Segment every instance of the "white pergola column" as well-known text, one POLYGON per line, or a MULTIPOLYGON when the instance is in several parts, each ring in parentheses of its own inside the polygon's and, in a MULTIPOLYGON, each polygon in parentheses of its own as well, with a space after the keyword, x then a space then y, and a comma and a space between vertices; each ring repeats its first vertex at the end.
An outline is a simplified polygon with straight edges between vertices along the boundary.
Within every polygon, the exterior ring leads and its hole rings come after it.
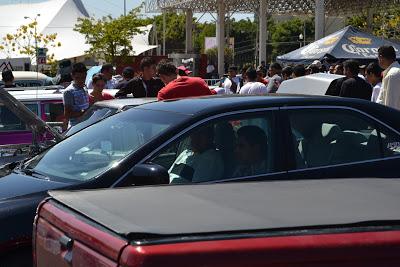
POLYGON ((225 39, 225 4, 223 0, 218 0, 218 9, 217 16, 216 35, 217 42, 218 56, 218 73, 220 76, 224 74, 225 71, 224 66, 224 59, 225 39))
POLYGON ((189 54, 193 52, 193 12, 191 9, 187 9, 189 10, 186 10, 186 35, 185 50, 187 54, 189 54))
POLYGON ((267 4, 268 6, 267 0, 260 0, 259 21, 259 64, 260 66, 262 61, 266 62, 267 56, 266 52, 267 46, 267 4))
POLYGON ((315 0, 315 40, 318 40, 324 37, 325 35, 325 9, 324 0, 315 0))

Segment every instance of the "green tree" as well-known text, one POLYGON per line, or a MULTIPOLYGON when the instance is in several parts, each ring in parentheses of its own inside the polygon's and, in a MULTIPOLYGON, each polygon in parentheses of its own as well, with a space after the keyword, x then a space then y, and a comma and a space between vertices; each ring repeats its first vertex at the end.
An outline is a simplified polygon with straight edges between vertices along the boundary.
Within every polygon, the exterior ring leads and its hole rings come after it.
POLYGON ((372 14, 372 18, 371 29, 367 23, 367 14, 364 13, 360 15, 349 17, 347 19, 346 24, 357 28, 364 31, 372 31, 373 35, 379 36, 390 39, 400 39, 400 8, 390 8, 386 10, 372 14))
POLYGON ((139 32, 138 27, 143 25, 139 15, 141 7, 138 7, 129 12, 126 16, 121 16, 117 18, 112 18, 111 16, 107 16, 100 19, 90 18, 79 18, 74 30, 84 35, 86 39, 86 43, 90 45, 90 49, 86 52, 100 59, 105 59, 106 61, 114 63, 117 56, 126 56, 135 51, 131 43, 131 41, 134 35, 139 32))
MULTIPOLYGON (((0 45, 0 51, 2 51, 9 57, 16 53, 29 56, 32 62, 36 62, 36 47, 47 48, 52 48, 61 46, 61 43, 57 41, 57 33, 49 34, 45 35, 36 31, 38 24, 36 19, 28 24, 20 26, 15 33, 10 33, 3 37, 2 37, 0 45)), ((48 65, 54 61, 54 53, 47 56, 48 65)))
MULTIPOLYGON (((273 44, 272 57, 274 59, 278 56, 292 51, 299 48, 302 42, 299 39, 299 35, 303 34, 304 28, 304 21, 298 18, 294 18, 289 20, 278 23, 270 27, 271 35, 271 40, 273 44)), ((312 37, 312 40, 314 40, 314 22, 311 20, 305 20, 306 35, 306 39, 312 37)))

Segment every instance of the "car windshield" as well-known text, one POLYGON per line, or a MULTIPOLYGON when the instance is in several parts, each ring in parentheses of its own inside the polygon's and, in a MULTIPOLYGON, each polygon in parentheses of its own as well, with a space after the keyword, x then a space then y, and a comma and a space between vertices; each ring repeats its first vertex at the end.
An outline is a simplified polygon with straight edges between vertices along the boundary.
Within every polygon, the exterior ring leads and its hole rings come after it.
POLYGON ((136 109, 131 109, 127 111, 110 117, 79 132, 63 141, 29 161, 23 168, 27 170, 32 170, 45 176, 52 180, 61 181, 69 181, 82 182, 91 180, 116 165, 127 156, 141 147, 173 126, 185 120, 186 116, 181 114, 171 113, 167 113, 159 111, 136 109))
POLYGON ((106 107, 93 106, 87 110, 81 118, 81 122, 78 124, 70 128, 65 134, 66 137, 70 136, 91 125, 94 124, 99 121, 116 113, 118 109, 107 107, 106 107))

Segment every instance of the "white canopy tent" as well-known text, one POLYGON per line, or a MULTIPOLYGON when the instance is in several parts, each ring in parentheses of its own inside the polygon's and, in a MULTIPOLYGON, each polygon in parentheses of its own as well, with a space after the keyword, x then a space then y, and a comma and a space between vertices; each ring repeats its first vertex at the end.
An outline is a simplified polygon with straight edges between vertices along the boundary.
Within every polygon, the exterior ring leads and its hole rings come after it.
MULTIPOLYGON (((38 24, 37 33, 50 34, 57 33, 57 42, 61 42, 61 47, 49 48, 48 54, 54 54, 56 60, 69 59, 85 55, 85 51, 89 50, 89 45, 85 43, 85 37, 81 34, 73 30, 78 18, 90 17, 81 0, 47 0, 47 1, 36 3, 20 3, 8 5, 1 5, 0 28, 0 38, 3 38, 6 34, 13 33, 21 26, 31 22, 31 19, 24 19, 27 17, 34 19, 39 14, 41 15, 37 18, 38 24)), ((149 34, 153 25, 149 25, 141 28, 142 34, 136 34, 132 41, 134 55, 138 55, 142 53, 157 47, 149 45, 149 34)), ((26 55, 22 55, 17 53, 9 55, 0 50, 0 58, 13 57, 11 58, 26 57, 26 55)))

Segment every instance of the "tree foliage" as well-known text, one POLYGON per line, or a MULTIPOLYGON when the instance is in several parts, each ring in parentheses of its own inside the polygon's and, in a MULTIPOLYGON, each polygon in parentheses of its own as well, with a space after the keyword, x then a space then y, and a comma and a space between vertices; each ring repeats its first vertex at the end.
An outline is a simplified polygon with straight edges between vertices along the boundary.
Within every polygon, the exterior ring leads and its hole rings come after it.
MULTIPOLYGON (((15 33, 9 33, 1 39, 0 47, 0 51, 2 51, 9 57, 17 53, 29 56, 32 62, 36 62, 36 47, 44 48, 59 47, 61 46, 61 43, 57 41, 57 33, 49 34, 46 35, 35 31, 39 25, 36 19, 28 24, 20 26, 15 33)), ((52 55, 47 55, 47 60, 51 63, 54 59, 54 54, 50 54, 52 55)))
POLYGON ((367 31, 371 30, 374 35, 379 36, 390 39, 400 39, 400 8, 391 8, 384 11, 378 11, 372 14, 372 18, 371 29, 367 22, 367 14, 365 13, 347 18, 347 24, 357 28, 361 30, 367 31))
POLYGON ((86 40, 86 43, 90 45, 88 53, 100 59, 104 59, 109 62, 115 62, 116 56, 125 56, 135 51, 133 45, 132 47, 131 41, 134 35, 139 32, 138 27, 143 25, 139 15, 141 6, 129 12, 126 16, 121 16, 117 18, 112 18, 111 16, 107 16, 100 19, 90 18, 80 18, 75 26, 74 30, 84 35, 86 40))
POLYGON ((271 32, 272 51, 272 59, 279 55, 285 54, 299 48, 303 42, 299 37, 304 31, 304 26, 305 28, 306 36, 302 38, 314 40, 314 23, 312 20, 308 20, 304 21, 298 18, 293 19, 277 23, 275 23, 269 28, 271 32))

